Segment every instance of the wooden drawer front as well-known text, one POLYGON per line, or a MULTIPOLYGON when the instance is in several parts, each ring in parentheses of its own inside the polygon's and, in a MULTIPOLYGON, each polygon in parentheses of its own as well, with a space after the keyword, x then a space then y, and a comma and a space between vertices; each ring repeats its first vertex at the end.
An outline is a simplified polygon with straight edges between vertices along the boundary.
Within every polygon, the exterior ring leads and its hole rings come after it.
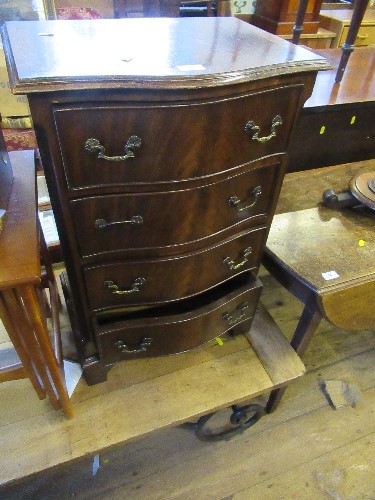
POLYGON ((71 202, 71 208, 81 255, 87 256, 110 252, 148 248, 157 248, 183 245, 212 236, 226 229, 268 213, 277 179, 278 169, 276 165, 268 165, 203 187, 189 190, 147 194, 113 195, 80 199, 71 202), (104 221, 109 225, 103 227, 104 221))
MULTIPOLYGON (((360 26, 356 39, 354 43, 355 46, 367 46, 375 44, 375 21, 373 26, 360 26)), ((343 29, 340 39, 339 46, 344 45, 349 31, 349 27, 345 26, 343 29)))
POLYGON ((237 333, 243 333, 249 330, 262 287, 259 281, 252 281, 237 290, 202 305, 197 309, 194 303, 190 311, 164 316, 159 312, 154 316, 134 319, 101 325, 96 328, 97 341, 101 358, 104 364, 108 365, 124 359, 139 357, 164 355, 187 351, 202 345, 232 329, 237 333))
POLYGON ((325 106, 317 110, 313 108, 305 108, 299 118, 290 147, 288 166, 288 171, 297 171, 375 158, 375 102, 369 102, 363 103, 359 102, 350 106, 330 106, 328 111, 325 106), (331 144, 339 144, 341 147, 333 148, 331 144), (321 134, 323 124, 325 128, 321 134))
POLYGON ((258 267, 266 235, 266 226, 246 233, 238 237, 207 249, 173 258, 141 261, 128 261, 98 266, 90 266, 83 269, 90 306, 95 310, 129 305, 161 303, 189 297, 205 291, 243 272, 258 267))
POLYGON ((284 151, 288 140, 301 87, 283 87, 256 94, 210 102, 175 105, 117 105, 102 107, 91 106, 55 110, 55 117, 68 187, 72 189, 146 183, 158 183, 200 177, 230 169, 263 156, 284 151), (98 159, 98 151, 90 152, 85 149, 87 139, 95 139, 103 146, 105 155, 119 157, 134 153, 134 157, 119 161, 98 159), (141 141, 140 146, 131 148, 125 153, 125 145, 131 136, 137 136, 141 141), (281 117, 282 124, 278 125, 277 115, 281 117), (261 140, 251 139, 257 133, 261 140))

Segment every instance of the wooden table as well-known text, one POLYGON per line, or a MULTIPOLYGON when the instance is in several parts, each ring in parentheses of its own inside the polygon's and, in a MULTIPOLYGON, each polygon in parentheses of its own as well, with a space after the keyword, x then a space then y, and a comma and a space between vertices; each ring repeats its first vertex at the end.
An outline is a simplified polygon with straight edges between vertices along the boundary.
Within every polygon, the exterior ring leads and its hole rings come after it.
POLYGON ((241 405, 262 394, 267 395, 270 390, 282 386, 304 374, 304 366, 267 311, 261 308, 255 316, 251 330, 246 336, 222 337, 222 344, 214 340, 205 346, 183 354, 154 358, 145 358, 117 364, 110 370, 107 383, 89 386, 81 379, 72 397, 74 419, 68 420, 47 406, 39 405, 25 405, 24 401, 31 390, 24 386, 19 387, 16 410, 10 411, 6 403, 12 400, 12 392, 3 390, 1 394, 3 403, 0 407, 0 420, 7 431, 0 434, 0 446, 3 452, 0 474, 0 485, 57 465, 69 462, 89 454, 94 454, 113 445, 129 442, 155 431, 178 425, 235 404, 241 405))
MULTIPOLYGON (((365 164, 343 165, 325 168, 306 173, 289 174, 283 188, 279 206, 280 213, 274 218, 268 238, 263 264, 270 273, 295 296, 305 304, 303 312, 293 336, 291 345, 302 356, 322 318, 341 328, 348 330, 361 330, 375 328, 375 310, 374 306, 375 286, 375 213, 370 210, 359 212, 351 209, 337 210, 326 208, 320 204, 321 196, 324 190, 329 188, 344 189, 355 172, 375 171, 375 161, 370 161, 365 164), (302 208, 313 201, 316 205, 311 208, 302 208), (331 180, 335 179, 333 187, 331 180), (292 211, 294 205, 297 211, 292 211)), ((273 393, 268 407, 271 412, 275 408, 283 393, 282 389, 273 393)))
POLYGON ((350 57, 340 84, 335 83, 336 74, 342 53, 341 49, 329 49, 316 51, 328 60, 332 66, 332 70, 319 72, 311 96, 306 102, 300 114, 292 140, 288 165, 289 172, 364 160, 375 158, 375 87, 374 83, 375 71, 375 47, 357 47, 350 57))
MULTIPOLYGON (((19 359, 8 349, 0 351, 3 361, 0 368, 0 378, 2 382, 25 377, 29 378, 39 398, 44 399, 47 394, 55 410, 62 408, 68 418, 72 416, 71 404, 66 390, 62 368, 57 360, 52 347, 42 306, 41 297, 38 293, 41 286, 41 271, 39 241, 39 227, 37 223, 36 185, 34 151, 20 151, 9 154, 13 169, 14 177, 5 226, 0 236, 0 317, 5 327, 19 359), (10 364, 3 360, 11 360, 10 364)), ((51 305, 54 309, 55 292, 52 287, 51 305)), ((54 279, 50 276, 46 279, 50 282, 54 279)))

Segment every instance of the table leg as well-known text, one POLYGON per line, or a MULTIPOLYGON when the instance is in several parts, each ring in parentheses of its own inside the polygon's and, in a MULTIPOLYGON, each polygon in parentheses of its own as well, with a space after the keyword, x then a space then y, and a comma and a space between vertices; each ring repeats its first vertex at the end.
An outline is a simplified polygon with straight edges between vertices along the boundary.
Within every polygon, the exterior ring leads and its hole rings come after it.
POLYGON ((350 56, 354 49, 354 44, 360 27, 366 10, 369 2, 369 0, 358 0, 354 3, 352 17, 348 32, 347 37, 342 48, 342 54, 337 71, 335 81, 336 83, 340 83, 342 79, 345 70, 350 56))
MULTIPOLYGON (((300 357, 304 354, 322 318, 322 315, 316 302, 315 296, 313 294, 307 301, 293 336, 291 343, 291 345, 300 357)), ((284 394, 287 387, 282 387, 271 392, 271 393, 266 406, 266 411, 270 413, 276 410, 284 394)))
POLYGON ((61 407, 55 389, 51 382, 44 358, 39 343, 32 326, 31 319, 31 313, 27 308, 19 294, 18 288, 10 290, 3 290, 3 296, 8 311, 17 330, 19 338, 21 338, 23 343, 26 347, 26 351, 40 379, 54 409, 59 410, 61 407))
POLYGON ((37 290, 40 301, 47 313, 47 317, 51 318, 53 336, 54 350, 58 362, 62 367, 63 361, 59 313, 62 309, 62 304, 58 290, 57 284, 49 252, 44 236, 39 219, 38 221, 41 261, 44 267, 41 278, 42 289, 37 290), (46 290, 47 288, 49 291, 49 302, 48 302, 46 290))
POLYGON ((296 20, 293 29, 293 37, 292 41, 294 45, 295 44, 298 45, 301 33, 302 33, 303 29, 303 25, 306 12, 308 3, 308 0, 300 0, 299 2, 296 20))

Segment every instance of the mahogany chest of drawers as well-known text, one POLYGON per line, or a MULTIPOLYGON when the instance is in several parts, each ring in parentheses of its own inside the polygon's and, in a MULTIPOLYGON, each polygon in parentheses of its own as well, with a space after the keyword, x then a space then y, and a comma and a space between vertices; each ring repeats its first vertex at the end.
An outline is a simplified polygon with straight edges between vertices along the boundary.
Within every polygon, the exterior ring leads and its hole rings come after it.
POLYGON ((233 18, 86 20, 82 21, 11 22, 6 25, 3 36, 13 91, 27 93, 66 266, 63 282, 69 312, 84 373, 89 385, 104 380, 109 367, 120 360, 171 354, 189 350, 227 333, 243 333, 249 329, 261 290, 258 269, 284 173, 286 153, 297 114, 311 92, 317 71, 328 66, 323 58, 233 18))
MULTIPOLYGON (((251 18, 251 23, 274 34, 283 35, 288 35, 293 34, 293 28, 295 24, 299 6, 299 0, 269 0, 265 1, 260 0, 256 2, 255 11, 251 18)), ((303 25, 303 32, 306 34, 312 34, 317 33, 319 26, 319 14, 322 4, 322 0, 308 0, 303 25)))

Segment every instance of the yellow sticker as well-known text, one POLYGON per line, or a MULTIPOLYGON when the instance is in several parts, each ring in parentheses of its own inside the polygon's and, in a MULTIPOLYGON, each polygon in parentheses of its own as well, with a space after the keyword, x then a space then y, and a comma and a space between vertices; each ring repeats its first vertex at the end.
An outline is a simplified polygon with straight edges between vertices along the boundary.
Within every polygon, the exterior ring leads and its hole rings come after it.
POLYGON ((320 135, 324 134, 325 132, 325 126, 323 125, 320 130, 320 135))
POLYGON ((352 116, 350 123, 352 126, 355 122, 356 118, 356 116, 352 116))
POLYGON ((221 338, 216 338, 216 340, 218 344, 218 345, 222 346, 224 344, 221 338))
POLYGON ((362 247, 365 245, 365 240, 360 239, 358 242, 358 244, 361 248, 362 247))

